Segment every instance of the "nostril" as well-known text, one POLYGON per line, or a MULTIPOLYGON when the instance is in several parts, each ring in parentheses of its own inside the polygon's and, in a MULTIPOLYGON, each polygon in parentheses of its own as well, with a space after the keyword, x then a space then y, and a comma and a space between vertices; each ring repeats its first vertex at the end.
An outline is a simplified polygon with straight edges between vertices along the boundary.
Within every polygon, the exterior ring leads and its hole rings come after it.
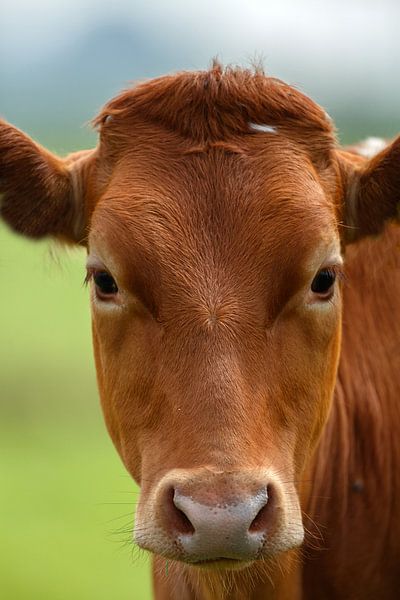
POLYGON ((267 487, 267 499, 265 503, 259 511, 256 516, 253 520, 249 528, 249 532, 254 533, 264 533, 268 531, 270 534, 273 524, 275 509, 276 502, 275 501, 275 495, 273 490, 273 486, 269 484, 267 487))
POLYGON ((169 529, 175 532, 183 534, 193 534, 195 530, 190 520, 182 510, 175 505, 175 489, 172 487, 167 490, 165 498, 164 512, 167 524, 169 529))

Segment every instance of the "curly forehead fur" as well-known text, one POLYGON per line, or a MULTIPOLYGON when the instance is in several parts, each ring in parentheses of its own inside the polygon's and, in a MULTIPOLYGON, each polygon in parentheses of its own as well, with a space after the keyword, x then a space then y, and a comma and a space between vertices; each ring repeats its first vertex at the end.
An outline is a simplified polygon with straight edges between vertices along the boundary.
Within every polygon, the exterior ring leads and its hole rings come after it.
POLYGON ((318 138, 320 149, 331 148, 334 142, 333 126, 329 118, 323 110, 310 99, 294 88, 275 78, 266 76, 262 69, 223 68, 219 63, 215 63, 209 71, 183 72, 158 78, 141 84, 122 93, 106 105, 95 121, 95 125, 100 125, 109 117, 117 117, 126 123, 133 118, 141 118, 158 124, 196 141, 215 140, 222 140, 232 135, 249 133, 249 123, 262 124, 287 129, 297 129, 300 135, 318 138))

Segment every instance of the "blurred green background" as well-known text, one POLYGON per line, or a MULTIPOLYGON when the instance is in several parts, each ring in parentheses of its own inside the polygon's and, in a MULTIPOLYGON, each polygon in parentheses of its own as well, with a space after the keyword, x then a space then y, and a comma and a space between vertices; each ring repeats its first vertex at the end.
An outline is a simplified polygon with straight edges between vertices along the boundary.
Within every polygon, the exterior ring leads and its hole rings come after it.
MULTIPOLYGON (((102 5, 96 0, 34 0, 2 0, 0 4, 0 114, 54 151, 62 154, 96 144, 96 136, 85 124, 105 102, 133 80, 181 69, 205 68, 216 54, 224 62, 247 64, 255 57, 262 58, 268 72, 300 87, 326 108, 338 126, 340 138, 344 144, 370 135, 391 137, 400 131, 400 79, 398 75, 400 4, 393 0, 327 0, 321 4, 311 0, 282 0, 278 3, 263 0, 143 1, 120 0, 102 5)), ((47 242, 34 243, 13 235, 0 225, 0 600, 145 600, 151 597, 149 559, 132 546, 131 533, 138 490, 125 472, 107 434, 99 408, 92 355, 88 293, 83 285, 85 253, 58 248, 47 242)))
POLYGON ((98 404, 91 347, 88 293, 83 284, 85 258, 83 252, 52 249, 45 243, 33 243, 11 235, 4 227, 0 227, 0 278, 2 285, 0 304, 1 323, 0 372, 1 381, 0 426, 0 598, 6 600, 41 600, 102 599, 139 600, 150 598, 148 560, 131 544, 131 533, 137 490, 124 470, 107 435, 98 404))

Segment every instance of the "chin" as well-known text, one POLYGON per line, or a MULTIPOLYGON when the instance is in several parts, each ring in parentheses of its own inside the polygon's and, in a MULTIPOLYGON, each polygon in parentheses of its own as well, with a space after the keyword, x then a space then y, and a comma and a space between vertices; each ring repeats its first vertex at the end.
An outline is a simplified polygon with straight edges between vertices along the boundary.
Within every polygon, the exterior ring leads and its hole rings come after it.
POLYGON ((216 559, 204 560, 192 563, 185 563, 189 566, 199 569, 203 571, 239 571, 248 568, 255 562, 251 560, 247 560, 229 559, 222 558, 216 559))

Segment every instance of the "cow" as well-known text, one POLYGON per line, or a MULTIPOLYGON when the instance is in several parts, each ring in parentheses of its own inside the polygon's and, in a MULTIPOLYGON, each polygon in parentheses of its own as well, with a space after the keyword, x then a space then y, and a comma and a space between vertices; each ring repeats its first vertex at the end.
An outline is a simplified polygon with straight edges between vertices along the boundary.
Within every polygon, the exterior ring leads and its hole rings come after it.
POLYGON ((296 89, 256 69, 224 68, 216 62, 208 71, 176 73, 142 83, 109 101, 94 122, 99 131, 98 147, 61 158, 49 152, 10 124, 0 122, 0 182, 2 218, 13 230, 31 238, 50 237, 87 248, 87 278, 91 292, 93 341, 99 392, 107 429, 127 470, 141 488, 134 529, 135 543, 153 554, 154 593, 157 600, 275 599, 298 600, 397 599, 400 587, 400 287, 399 264, 400 137, 379 147, 373 157, 365 144, 347 151, 338 145, 332 121, 323 109, 296 89))

